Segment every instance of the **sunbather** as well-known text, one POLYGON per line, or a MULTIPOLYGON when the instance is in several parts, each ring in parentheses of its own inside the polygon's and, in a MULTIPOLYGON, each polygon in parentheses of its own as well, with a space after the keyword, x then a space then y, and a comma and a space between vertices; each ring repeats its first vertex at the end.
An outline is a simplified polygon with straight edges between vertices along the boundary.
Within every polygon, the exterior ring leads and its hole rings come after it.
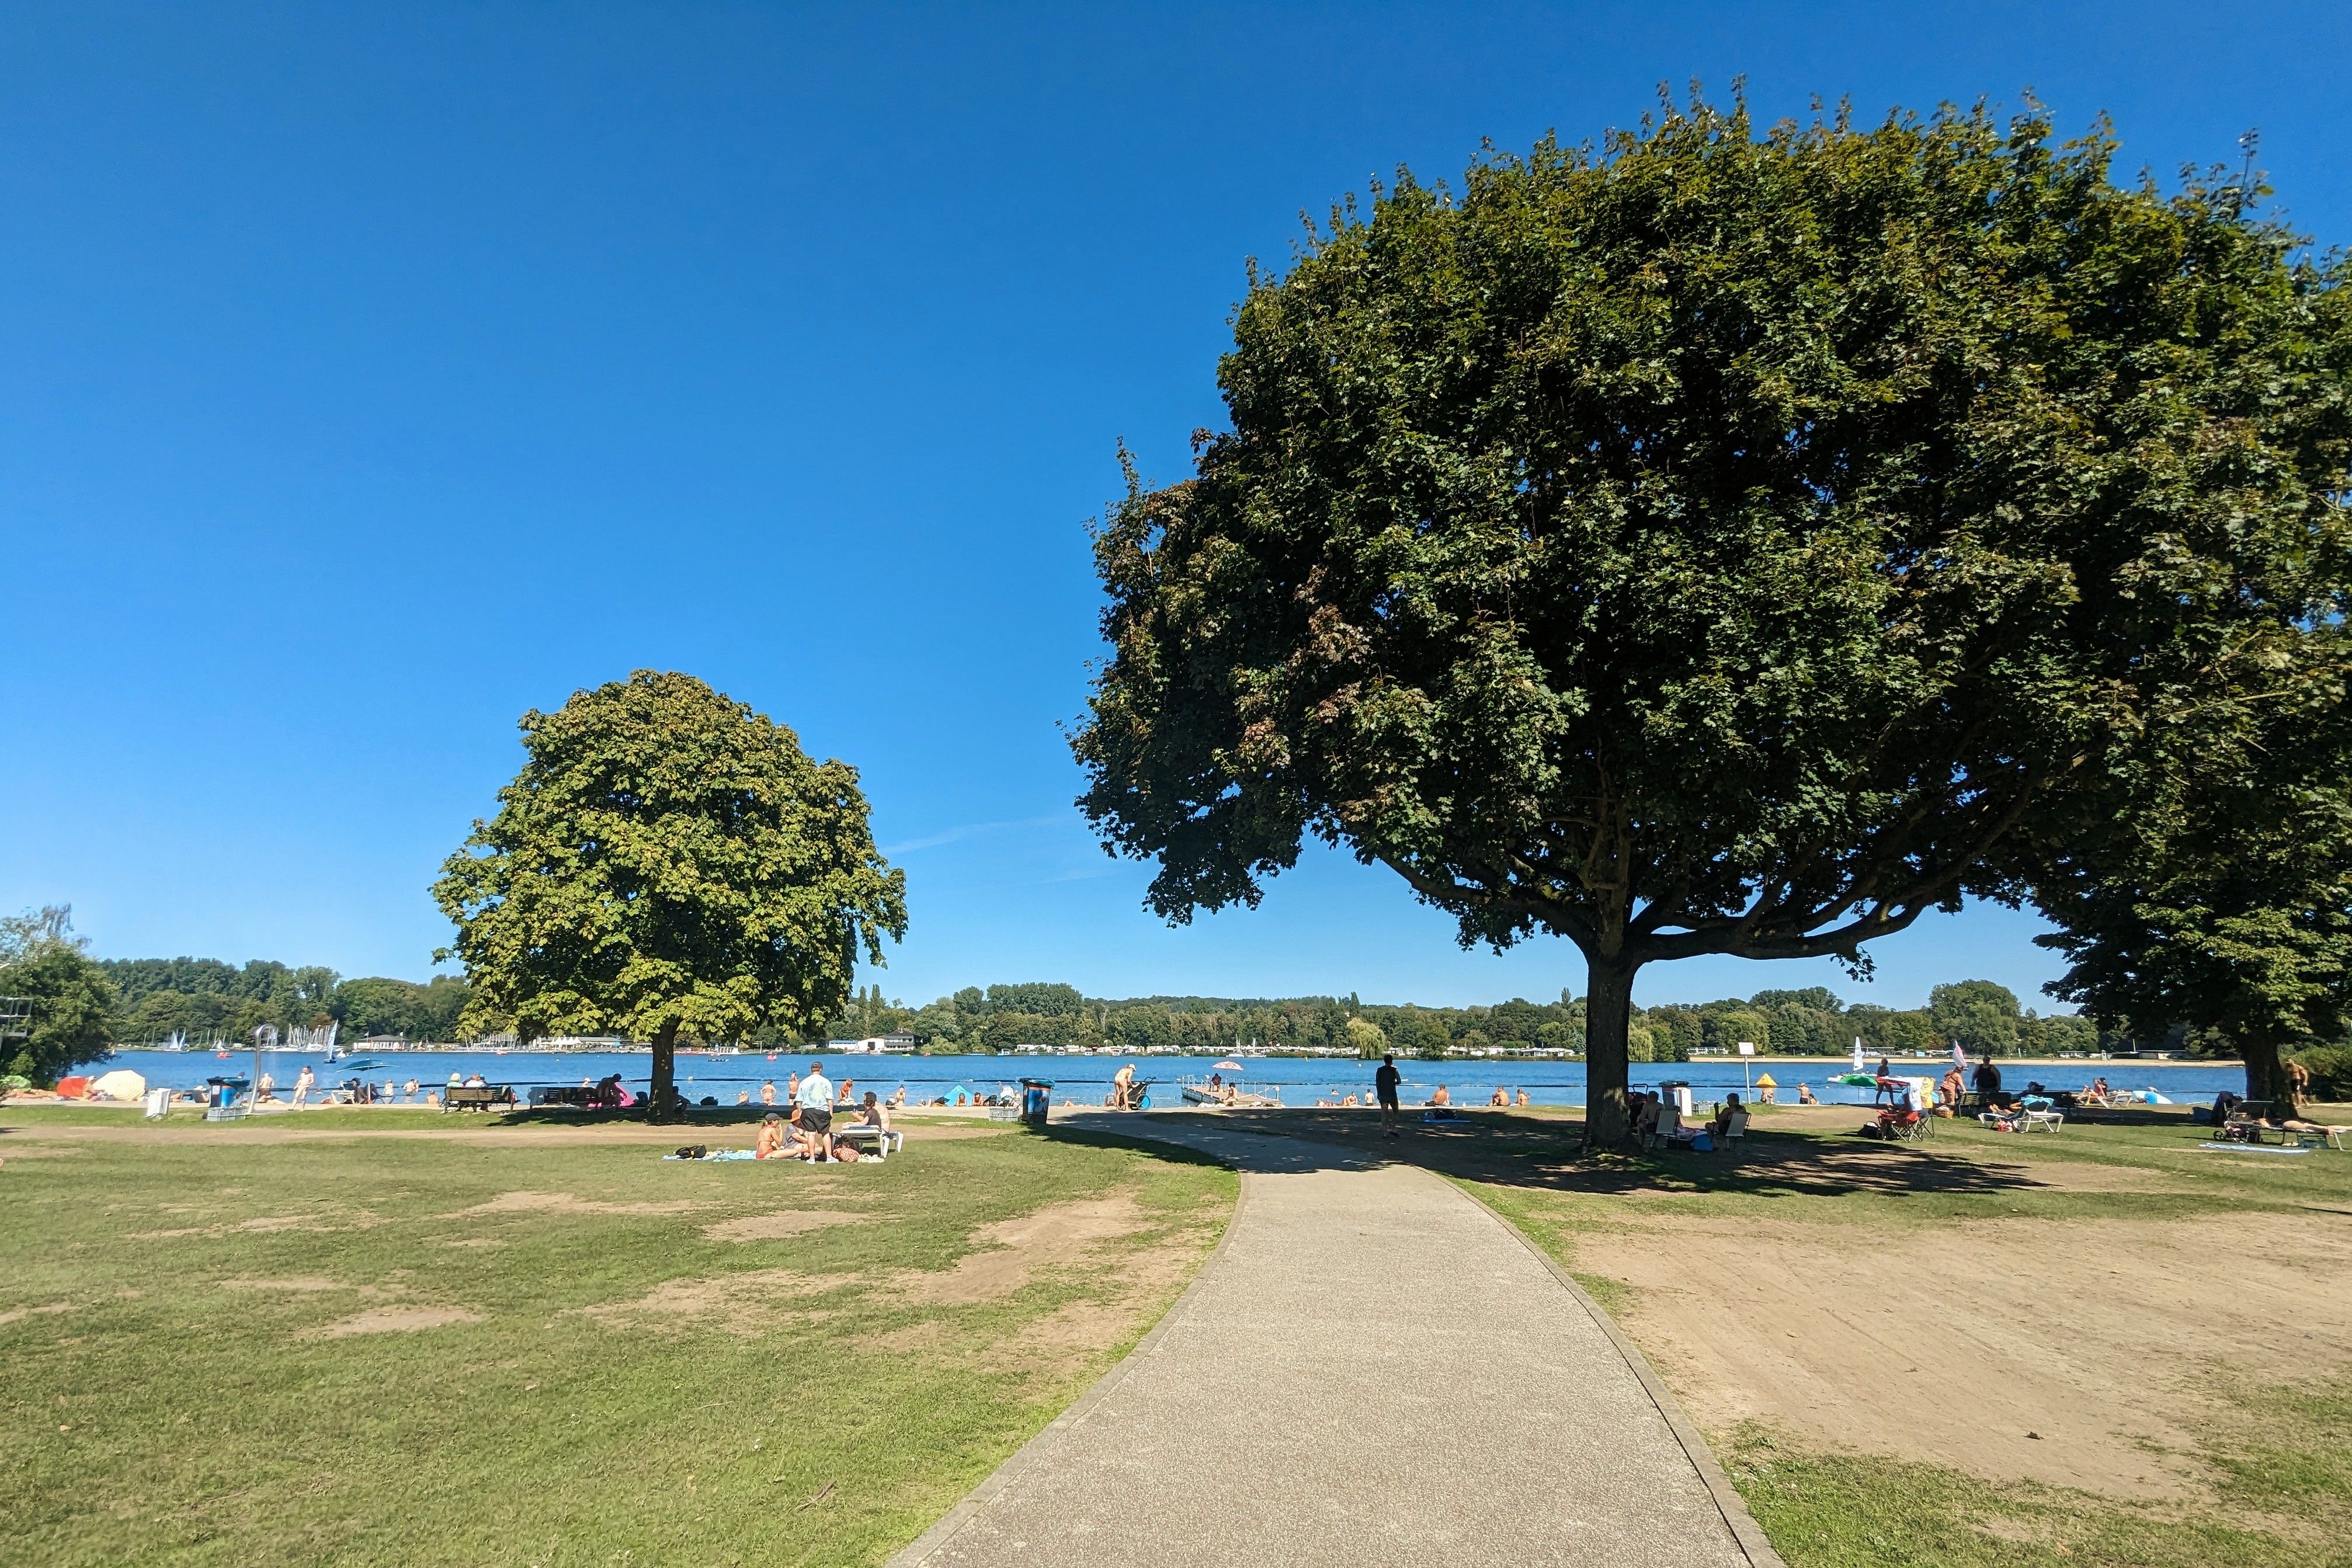
POLYGON ((1437 1088, 1428 1103, 1432 1106, 1449 1106, 1451 1103, 1449 1091, 1446 1085, 1441 1083, 1437 1088))
POLYGON ((1510 1102, 1507 1089, 1499 1085, 1493 1091, 1488 1103, 1492 1106, 1500 1107, 1507 1107, 1510 1102))
POLYGON ((864 1096, 858 1113, 856 1124, 873 1126, 886 1132, 889 1131, 890 1120, 887 1111, 875 1092, 867 1091, 864 1096))
POLYGON ((1531 1103, 1530 1098, 1526 1089, 1522 1088, 1517 1091, 1516 1099, 1516 1105, 1519 1107, 1528 1107, 1531 1103))
POLYGON ((1726 1136, 1737 1118, 1744 1124, 1746 1113, 1738 1092, 1727 1092, 1724 1103, 1710 1124, 1710 1131, 1715 1138, 1721 1139, 1726 1136))
POLYGON ((2273 1125, 2284 1132, 2318 1134, 2334 1146, 2342 1147, 2342 1135, 2352 1131, 2352 1126, 2323 1124, 2298 1117, 2289 1116, 2278 1120, 2273 1125))
POLYGON ((1809 1083, 1801 1082, 1799 1087, 1798 1103, 1802 1105, 1814 1105, 1820 1103, 1817 1096, 1811 1089, 1809 1083))
POLYGON ((759 1132, 754 1150, 755 1157, 764 1159, 782 1157, 786 1154, 787 1143, 782 1118, 772 1112, 764 1117, 759 1132))

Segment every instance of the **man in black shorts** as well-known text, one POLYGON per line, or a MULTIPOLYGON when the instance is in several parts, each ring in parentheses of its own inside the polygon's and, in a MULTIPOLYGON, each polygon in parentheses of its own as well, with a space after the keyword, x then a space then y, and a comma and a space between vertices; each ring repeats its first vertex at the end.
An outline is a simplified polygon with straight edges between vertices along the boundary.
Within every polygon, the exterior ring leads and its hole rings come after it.
POLYGON ((1398 1135, 1400 1073, 1394 1065, 1392 1055, 1384 1056, 1381 1066, 1376 1071, 1375 1081, 1376 1097, 1381 1109, 1381 1123, 1391 1137, 1398 1135))
POLYGON ((822 1062, 812 1062, 809 1074, 799 1085, 797 1096, 802 1111, 801 1123, 813 1161, 830 1160, 833 1152, 830 1130, 834 1101, 834 1087, 824 1076, 822 1062))

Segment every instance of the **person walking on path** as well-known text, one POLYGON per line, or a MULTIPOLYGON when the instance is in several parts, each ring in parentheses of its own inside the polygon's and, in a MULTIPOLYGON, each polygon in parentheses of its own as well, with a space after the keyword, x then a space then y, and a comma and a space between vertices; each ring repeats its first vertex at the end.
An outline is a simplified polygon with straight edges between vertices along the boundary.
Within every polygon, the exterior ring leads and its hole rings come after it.
POLYGON ((1375 1074, 1375 1086, 1382 1126, 1390 1136, 1398 1136, 1397 1124, 1400 1116, 1399 1092, 1401 1075, 1395 1067, 1392 1055, 1386 1055, 1375 1074))
POLYGON ((814 1160, 829 1160, 834 1150, 830 1130, 835 1098, 833 1085, 824 1077, 821 1062, 812 1062, 810 1074, 799 1083, 797 1099, 803 1112, 802 1122, 814 1160))
POLYGON ((298 1108, 305 1107, 315 1079, 311 1067, 306 1063, 299 1069, 292 1092, 292 1105, 298 1108))

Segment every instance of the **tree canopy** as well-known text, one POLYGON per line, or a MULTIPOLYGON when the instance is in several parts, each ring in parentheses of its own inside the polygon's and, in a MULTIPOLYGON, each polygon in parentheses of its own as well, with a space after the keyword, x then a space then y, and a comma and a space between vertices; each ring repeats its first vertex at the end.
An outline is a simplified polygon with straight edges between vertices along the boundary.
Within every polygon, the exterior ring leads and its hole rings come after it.
POLYGON ((877 852, 855 769, 837 760, 812 763, 792 731, 685 674, 639 670, 625 681, 576 693, 557 713, 524 715, 525 767, 499 794, 500 809, 446 863, 433 894, 458 929, 454 947, 474 988, 465 1019, 470 1027, 510 1027, 526 1039, 559 1032, 623 1032, 653 1044, 655 1111, 668 1107, 678 1034, 726 1040, 767 1024, 797 1031, 830 1017, 849 994, 860 954, 879 966, 883 936, 905 932, 904 877, 877 852))
POLYGON ((1113 851, 1159 862, 1148 901, 1167 918, 1256 899, 1310 835, 1394 869, 1418 896, 1455 915, 1465 945, 1564 935, 1588 962, 1592 1136, 1623 1137, 1631 983, 1643 964, 1714 952, 1759 958, 1835 956, 1866 967, 1864 944, 1973 894, 2021 901, 2083 824, 2124 807, 2149 735, 2265 692, 2276 653, 2335 603, 2322 544, 2344 530, 2348 336, 2341 263, 2294 260, 2293 237, 2247 217, 2245 189, 2218 179, 2118 188, 2105 131, 2061 147, 2039 110, 2000 126, 1982 110, 1770 128, 1696 103, 1591 147, 1482 157, 1457 194, 1411 178, 1336 211, 1282 275, 1254 272, 1219 372, 1232 428, 1197 436, 1194 476, 1156 490, 1135 479, 1095 539, 1111 647, 1074 747, 1090 779, 1081 804, 1113 851))
POLYGON ((10 1025, 11 1037, 0 1040, 0 1075, 15 1076, 47 1084, 81 1063, 104 1056, 112 1042, 116 995, 101 968, 85 955, 86 941, 72 935, 69 909, 58 905, 20 916, 0 917, 0 995, 29 1002, 30 1018, 21 1026, 10 1025), (26 1037, 14 1037, 20 1026, 26 1037))
POLYGON ((2338 1036, 2352 1010, 2352 717, 2344 700, 2347 639, 2340 618, 2315 622, 2294 653, 2301 668, 2276 667, 2270 699, 2212 715, 2185 743, 2151 756, 2132 809, 2111 815, 2065 848, 2037 894, 2058 930, 2037 940, 2067 955, 2071 967, 2052 990, 2116 1027, 2152 1035, 2179 1023, 2219 1036, 2245 1063, 2251 1098, 2287 1098, 2281 1052, 2294 1044, 2338 1036))

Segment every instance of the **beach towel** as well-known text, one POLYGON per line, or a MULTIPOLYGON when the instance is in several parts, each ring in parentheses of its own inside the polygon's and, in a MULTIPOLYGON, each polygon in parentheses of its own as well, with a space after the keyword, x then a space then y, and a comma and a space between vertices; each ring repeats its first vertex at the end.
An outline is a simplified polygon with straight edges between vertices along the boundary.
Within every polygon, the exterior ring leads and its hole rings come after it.
POLYGON ((2197 1146, 2202 1150, 2276 1155, 2307 1155, 2313 1152, 2309 1147, 2268 1145, 2230 1142, 2202 1142, 2197 1146))
POLYGON ((720 1161, 748 1161, 756 1159, 755 1152, 747 1150, 719 1150, 698 1155, 688 1155, 675 1154, 660 1156, 665 1161, 697 1160, 704 1163, 720 1161))

